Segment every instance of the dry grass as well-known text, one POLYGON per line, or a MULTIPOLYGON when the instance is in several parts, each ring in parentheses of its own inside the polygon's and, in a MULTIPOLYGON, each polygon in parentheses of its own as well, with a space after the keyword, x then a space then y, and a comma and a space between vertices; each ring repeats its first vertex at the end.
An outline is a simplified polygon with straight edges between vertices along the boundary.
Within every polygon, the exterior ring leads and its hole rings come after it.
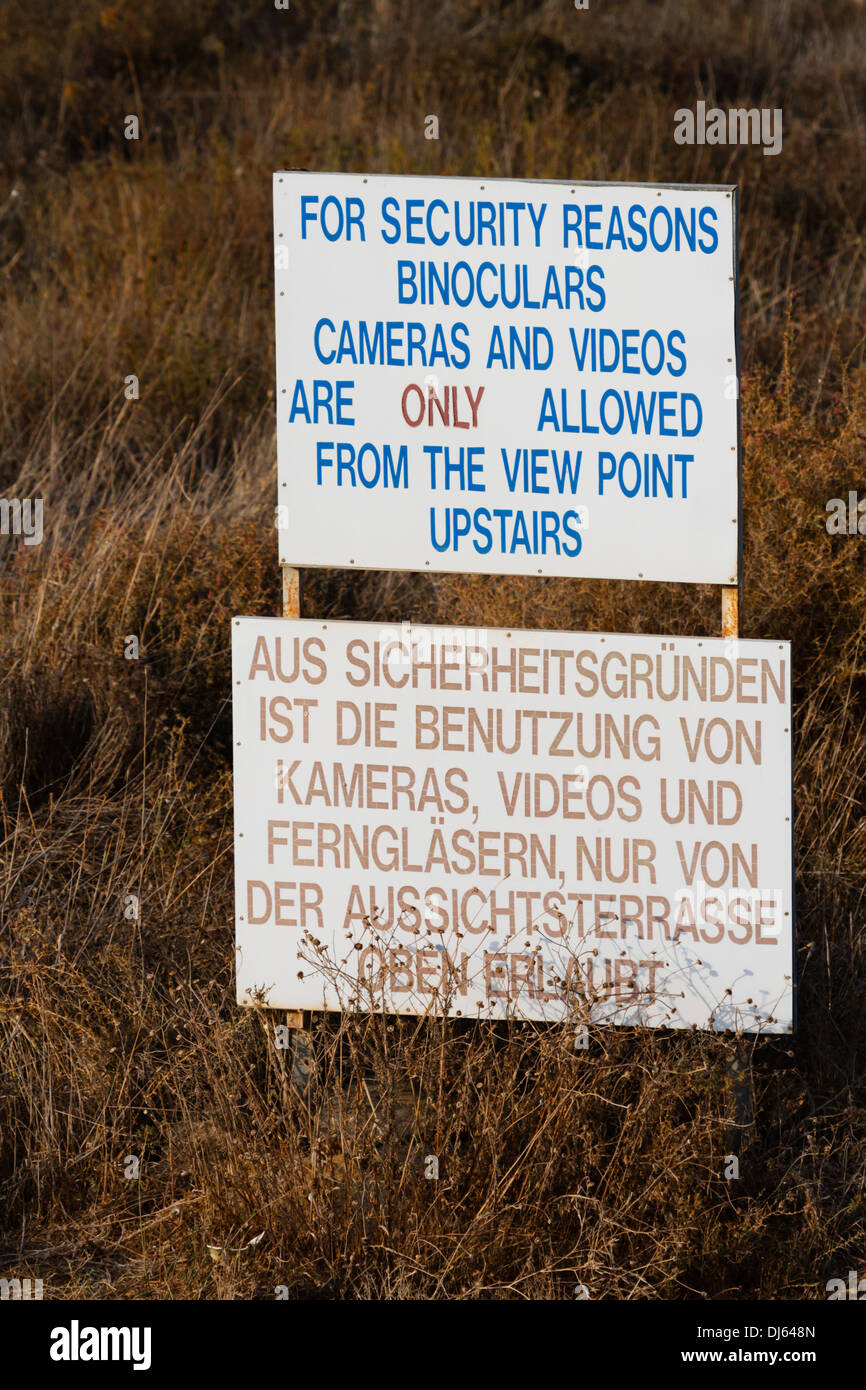
MULTIPOLYGON (((864 834, 866 573, 859 539, 826 535, 823 504, 863 483, 866 388, 864 365, 866 6, 839 1, 826 16, 812 3, 628 3, 576 13, 565 4, 376 2, 365 19, 349 4, 272 11, 261 5, 154 0, 131 9, 81 2, 70 19, 7 3, 0 12, 0 494, 46 498, 46 541, 40 548, 0 539, 0 1210, 0 1273, 43 1276, 48 1295, 107 1297, 297 1297, 572 1297, 579 1282, 595 1297, 824 1297, 825 1280, 862 1266, 866 1228, 864 834), (273 1046, 274 1016, 233 1006, 228 616, 277 612, 269 202, 274 167, 740 182, 743 190, 745 633, 794 641, 800 1029, 794 1056, 756 1057, 756 1124, 744 1140, 740 1182, 723 1181, 730 1100, 722 1084, 730 1039, 596 1030, 584 1054, 559 1029, 347 1018, 320 1024, 317 1084, 303 1100, 292 1086, 289 1056, 273 1046), (784 154, 674 146, 672 111, 698 99, 784 108, 784 154), (122 116, 141 112, 143 141, 122 140, 122 116), (439 113, 441 141, 423 140, 425 113, 439 113), (142 400, 124 401, 123 378, 138 373, 142 400), (142 660, 123 660, 127 633, 141 637, 142 660), (143 1159, 139 1182, 123 1177, 128 1154, 143 1159), (140 921, 125 920, 126 895, 140 897, 140 921), (427 1154, 440 1159, 438 1182, 423 1177, 427 1154)), ((682 587, 319 573, 307 577, 306 612, 326 616, 678 632, 718 631, 718 594, 682 587)))

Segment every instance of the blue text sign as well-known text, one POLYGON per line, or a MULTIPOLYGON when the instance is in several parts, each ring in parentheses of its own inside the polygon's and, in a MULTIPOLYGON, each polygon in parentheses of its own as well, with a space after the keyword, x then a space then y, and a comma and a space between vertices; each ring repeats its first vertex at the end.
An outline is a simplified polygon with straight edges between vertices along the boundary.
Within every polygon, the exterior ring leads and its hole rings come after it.
POLYGON ((728 188, 377 176, 285 172, 274 175, 279 557, 291 565, 737 583, 739 546, 735 190, 728 188))

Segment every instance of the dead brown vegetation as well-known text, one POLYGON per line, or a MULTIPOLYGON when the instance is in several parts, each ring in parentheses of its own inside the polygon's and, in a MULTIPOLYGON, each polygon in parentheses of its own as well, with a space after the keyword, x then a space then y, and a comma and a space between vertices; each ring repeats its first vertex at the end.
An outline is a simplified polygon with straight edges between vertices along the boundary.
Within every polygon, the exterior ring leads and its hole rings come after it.
MULTIPOLYGON (((577 13, 562 4, 486 3, 317 7, 295 0, 287 14, 237 0, 114 7, 83 0, 68 19, 9 3, 0 12, 0 493, 45 498, 46 543, 36 548, 0 537, 0 1194, 0 1272, 43 1276, 48 1296, 118 1297, 339 1297, 572 1297, 579 1283, 595 1298, 814 1297, 864 1259, 866 1127, 863 1105, 866 702, 864 540, 826 535, 825 501, 864 484, 865 7, 856 3, 628 3, 577 13), (290 167, 740 183, 746 547, 743 635, 789 637, 794 643, 800 1034, 792 1055, 756 1062, 756 1124, 742 1142, 742 1179, 724 1182, 730 1104, 723 1080, 731 1039, 594 1030, 589 1053, 575 1052, 561 1030, 348 1018, 320 1024, 317 1085, 299 1098, 268 1014, 233 1005, 229 617, 277 611, 269 173, 290 167), (674 146, 673 111, 703 96, 718 103, 784 107, 784 153, 674 146), (123 114, 139 111, 143 140, 123 142, 123 114), (424 114, 440 114, 441 140, 423 140, 424 114), (141 401, 123 400, 126 373, 140 375, 141 401), (123 660, 127 633, 141 637, 141 661, 123 660), (124 919, 125 895, 139 896, 140 921, 124 919), (128 1154, 143 1160, 138 1182, 123 1177, 128 1154), (425 1155, 440 1159, 439 1181, 424 1179, 425 1155)), ((308 615, 682 633, 718 632, 718 592, 679 587, 318 572, 306 578, 308 615)))

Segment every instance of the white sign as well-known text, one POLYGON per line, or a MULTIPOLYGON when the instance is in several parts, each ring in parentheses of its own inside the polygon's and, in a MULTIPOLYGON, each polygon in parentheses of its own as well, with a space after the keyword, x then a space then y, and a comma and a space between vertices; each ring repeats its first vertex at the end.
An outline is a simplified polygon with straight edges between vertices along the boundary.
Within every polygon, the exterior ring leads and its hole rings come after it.
POLYGON ((237 1001, 312 1010, 379 1008, 399 1013, 549 1019, 580 1018, 617 1023, 783 1032, 793 1029, 793 946, 790 646, 779 642, 442 628, 243 618, 233 620, 237 1001))
POLYGON ((739 534, 735 188, 285 173, 274 175, 278 501, 281 562, 296 566, 577 576, 734 584, 738 576, 739 534))

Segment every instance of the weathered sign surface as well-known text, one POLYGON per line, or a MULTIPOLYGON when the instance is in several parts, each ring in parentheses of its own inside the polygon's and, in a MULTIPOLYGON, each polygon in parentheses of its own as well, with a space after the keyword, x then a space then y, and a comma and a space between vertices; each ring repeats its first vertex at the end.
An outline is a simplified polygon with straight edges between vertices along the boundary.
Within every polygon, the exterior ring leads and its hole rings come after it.
POLYGON ((790 646, 782 642, 404 626, 242 618, 233 620, 237 978, 238 1000, 294 1009, 381 1008, 396 1012, 549 1019, 572 1017, 619 1023, 785 1032, 793 1027, 790 646))

